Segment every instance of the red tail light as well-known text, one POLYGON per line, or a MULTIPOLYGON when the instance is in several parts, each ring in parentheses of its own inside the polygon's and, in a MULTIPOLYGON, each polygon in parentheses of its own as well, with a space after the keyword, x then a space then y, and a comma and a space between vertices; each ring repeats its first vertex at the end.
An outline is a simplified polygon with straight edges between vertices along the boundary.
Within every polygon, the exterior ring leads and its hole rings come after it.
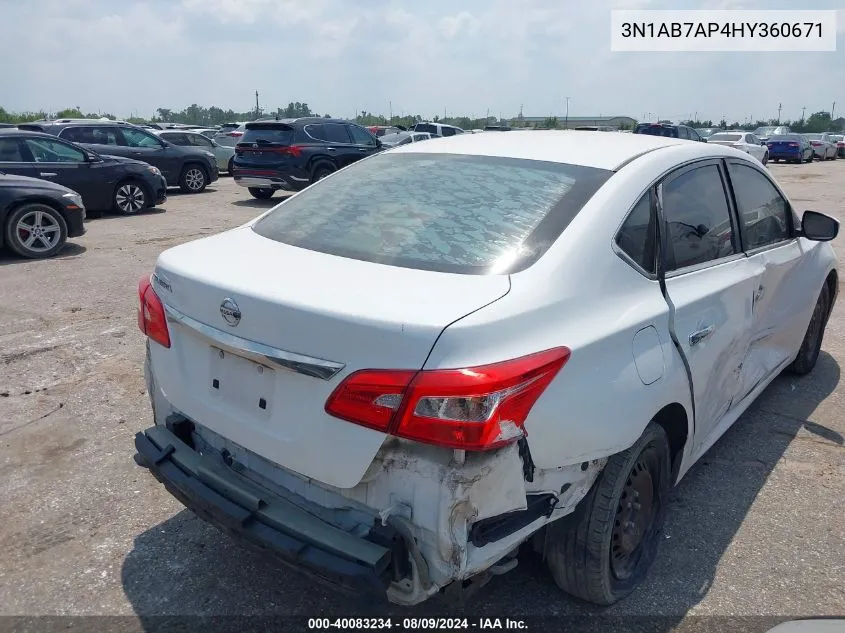
POLYGON ((238 143, 235 150, 237 154, 241 155, 242 152, 247 151, 269 153, 275 153, 297 157, 301 156, 303 150, 303 146, 294 145, 277 147, 275 146, 263 146, 253 147, 251 143, 238 143))
POLYGON ((228 135, 232 137, 238 137, 243 136, 243 132, 237 131, 233 131, 228 133, 228 135))
POLYGON ((821 144, 821 142, 817 141, 811 141, 811 144, 814 146, 820 146, 821 144))
POLYGON ((347 377, 332 394, 326 403, 326 411, 336 417, 405 438, 445 447, 478 451, 490 450, 515 441, 524 435, 524 423, 533 405, 570 357, 570 349, 562 347, 499 363, 463 369, 410 371, 406 370, 362 370, 347 377))
POLYGON ((139 329, 148 337, 166 348, 170 348, 171 343, 163 304, 156 293, 151 284, 149 276, 145 276, 140 279, 138 287, 139 300, 138 321, 139 329))

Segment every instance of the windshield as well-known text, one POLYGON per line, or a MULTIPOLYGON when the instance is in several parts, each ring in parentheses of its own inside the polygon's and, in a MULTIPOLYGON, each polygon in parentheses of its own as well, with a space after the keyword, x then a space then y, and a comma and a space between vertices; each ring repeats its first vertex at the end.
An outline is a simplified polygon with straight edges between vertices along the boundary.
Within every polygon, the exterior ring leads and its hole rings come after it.
POLYGON ((776 131, 776 127, 761 127, 754 130, 753 134, 756 136, 768 136, 772 134, 776 131))
POLYGON ((588 167, 541 161, 470 155, 392 152, 376 155, 339 172, 282 203, 254 225, 255 233, 279 242, 342 257, 418 269, 468 274, 507 273, 525 269, 545 252, 612 172, 588 167))
POLYGON ((770 142, 787 141, 794 142, 802 140, 800 135, 796 134, 784 134, 782 135, 773 135, 769 140, 770 142))
POLYGON ((722 141, 731 142, 735 142, 741 140, 742 135, 738 134, 718 133, 710 136, 708 140, 715 142, 722 141))
POLYGON ((818 133, 809 133, 804 135, 811 140, 820 140, 822 139, 822 135, 818 133))
POLYGON ((673 127, 668 127, 660 125, 651 125, 645 124, 637 127, 636 133, 643 134, 667 137, 678 138, 678 133, 677 128, 673 127))
POLYGON ((421 132, 425 132, 433 134, 437 134, 437 127, 432 124, 419 123, 414 126, 414 131, 421 132))

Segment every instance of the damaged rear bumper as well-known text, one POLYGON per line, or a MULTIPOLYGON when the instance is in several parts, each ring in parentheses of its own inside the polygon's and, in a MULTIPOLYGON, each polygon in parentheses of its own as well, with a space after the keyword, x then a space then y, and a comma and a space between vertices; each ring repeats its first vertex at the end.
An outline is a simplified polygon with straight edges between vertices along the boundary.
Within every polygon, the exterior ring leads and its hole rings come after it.
POLYGON ((136 434, 135 443, 141 462, 164 485, 171 494, 200 517, 221 529, 275 555, 283 562, 319 580, 351 592, 384 596, 391 579, 392 567, 392 553, 391 549, 344 531, 306 512, 291 502, 276 496, 246 480, 212 458, 199 454, 166 428, 157 426, 136 434))

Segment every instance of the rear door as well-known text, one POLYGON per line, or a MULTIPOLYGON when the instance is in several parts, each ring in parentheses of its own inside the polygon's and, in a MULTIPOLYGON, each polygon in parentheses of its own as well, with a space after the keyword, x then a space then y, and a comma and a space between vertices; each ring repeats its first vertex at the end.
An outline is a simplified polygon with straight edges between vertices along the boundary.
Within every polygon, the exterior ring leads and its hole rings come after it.
POLYGON ((31 177, 37 177, 34 162, 23 142, 19 137, 4 137, 0 139, 0 171, 9 174, 31 177))
POLYGON ((666 276, 666 289, 672 314, 673 337, 689 369, 694 396, 696 445, 706 444, 736 400, 738 378, 749 347, 751 332, 752 298, 762 276, 763 268, 759 263, 749 261, 742 253, 726 190, 725 172, 719 161, 705 161, 683 168, 669 176, 659 187, 663 218, 661 224, 666 276))
POLYGON ((71 142, 78 143, 101 154, 132 158, 131 152, 120 135, 117 126, 71 126, 63 129, 58 133, 58 137, 71 142))
POLYGON ((793 357, 801 342, 819 289, 806 287, 802 282, 802 252, 792 224, 792 211, 788 202, 765 172, 741 161, 728 161, 728 172, 736 204, 741 240, 749 261, 763 271, 752 297, 752 331, 748 355, 740 376, 740 396, 746 395, 793 357))
POLYGON ((307 126, 308 134, 325 142, 323 146, 315 149, 315 152, 328 152, 339 169, 346 166, 359 159, 359 151, 345 125, 340 123, 326 123, 307 126))

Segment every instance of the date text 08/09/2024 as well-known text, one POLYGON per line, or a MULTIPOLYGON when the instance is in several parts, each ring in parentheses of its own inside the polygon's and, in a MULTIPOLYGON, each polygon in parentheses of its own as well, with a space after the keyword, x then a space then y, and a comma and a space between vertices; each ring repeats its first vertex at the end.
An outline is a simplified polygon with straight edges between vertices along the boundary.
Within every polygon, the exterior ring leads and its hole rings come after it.
POLYGON ((309 630, 348 630, 352 631, 371 630, 385 630, 410 631, 433 630, 525 630, 529 629, 524 620, 505 618, 444 618, 428 617, 388 618, 371 618, 352 617, 348 618, 309 618, 307 626, 309 630))
POLYGON ((657 22, 624 22, 621 26, 621 34, 623 38, 701 38, 720 37, 743 38, 747 37, 772 38, 799 38, 822 37, 822 22, 735 22, 657 22))

